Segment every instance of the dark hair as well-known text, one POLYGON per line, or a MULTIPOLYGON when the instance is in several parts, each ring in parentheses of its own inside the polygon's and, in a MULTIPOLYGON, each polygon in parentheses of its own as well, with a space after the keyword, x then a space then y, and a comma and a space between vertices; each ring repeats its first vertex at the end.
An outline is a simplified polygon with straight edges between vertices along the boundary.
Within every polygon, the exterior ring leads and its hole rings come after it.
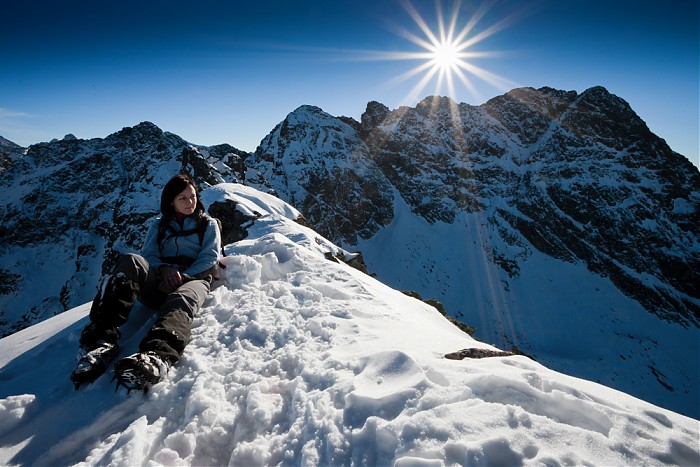
POLYGON ((176 196, 186 189, 189 184, 194 188, 197 198, 197 205, 195 211, 196 214, 200 214, 204 211, 204 207, 201 201, 198 188, 195 182, 189 175, 183 174, 179 174, 169 180, 164 187, 162 192, 160 205, 161 209, 161 212, 165 218, 170 218, 175 216, 175 209, 173 205, 173 202, 176 196))

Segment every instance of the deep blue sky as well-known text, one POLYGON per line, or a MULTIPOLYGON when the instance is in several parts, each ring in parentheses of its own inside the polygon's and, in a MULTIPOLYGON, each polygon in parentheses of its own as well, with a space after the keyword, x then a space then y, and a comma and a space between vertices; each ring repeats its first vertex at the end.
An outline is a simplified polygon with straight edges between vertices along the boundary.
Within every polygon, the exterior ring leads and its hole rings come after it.
MULTIPOLYGON (((411 104, 431 94, 449 95, 446 85, 436 92, 434 81, 416 95, 411 93, 423 74, 402 81, 397 79, 426 60, 376 60, 376 52, 415 52, 423 50, 400 31, 425 37, 400 0, 231 1, 87 1, 49 2, 33 0, 4 1, 0 43, 0 135, 23 146, 73 133, 80 138, 101 137, 147 120, 196 144, 211 145, 225 142, 250 152, 289 113, 302 104, 316 105, 332 115, 346 115, 359 119, 368 101, 377 100, 392 108, 411 104)), ((656 134, 699 166, 699 9, 697 0, 556 0, 479 2, 464 0, 459 4, 458 30, 484 5, 490 6, 467 38, 495 26, 501 27, 469 50, 494 53, 469 62, 505 79, 496 83, 468 75, 476 90, 469 90, 457 80, 454 99, 476 105, 517 86, 546 86, 580 92, 599 84, 626 100, 656 134)), ((434 0, 412 0, 412 4, 432 30, 437 31, 436 8, 434 0)), ((455 2, 442 0, 442 12, 447 21, 455 2)))

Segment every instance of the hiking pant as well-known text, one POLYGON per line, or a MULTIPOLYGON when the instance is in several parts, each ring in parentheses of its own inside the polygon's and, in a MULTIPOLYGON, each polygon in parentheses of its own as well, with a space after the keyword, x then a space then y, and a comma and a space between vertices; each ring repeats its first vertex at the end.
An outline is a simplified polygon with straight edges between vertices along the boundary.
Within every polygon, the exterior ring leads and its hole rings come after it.
POLYGON ((116 343, 120 336, 119 326, 127 322, 130 312, 137 299, 149 308, 158 309, 160 316, 140 343, 140 351, 153 351, 168 360, 171 364, 177 361, 191 339, 191 322, 206 298, 210 289, 210 279, 196 279, 186 282, 168 295, 158 289, 159 278, 158 274, 143 257, 133 254, 126 254, 121 256, 113 272, 107 279, 94 299, 90 313, 90 323, 81 333, 80 343, 85 349, 94 348, 100 340, 116 343))

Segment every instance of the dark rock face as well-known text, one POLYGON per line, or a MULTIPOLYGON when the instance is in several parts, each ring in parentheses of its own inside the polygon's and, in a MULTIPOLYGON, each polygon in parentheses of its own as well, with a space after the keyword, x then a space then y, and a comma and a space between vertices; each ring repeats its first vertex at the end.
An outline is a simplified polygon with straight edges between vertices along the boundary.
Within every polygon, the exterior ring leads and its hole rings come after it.
POLYGON ((576 97, 576 93, 558 91, 548 88, 537 90, 530 88, 518 88, 503 95, 490 100, 482 106, 483 110, 506 128, 514 136, 521 145, 525 146, 534 144, 547 132, 553 121, 557 120, 569 107, 576 97))
POLYGON ((343 120, 330 116, 317 107, 303 106, 292 113, 264 139, 256 152, 247 159, 247 165, 259 171, 265 180, 269 181, 278 196, 296 207, 317 230, 329 239, 345 241, 348 245, 355 245, 358 238, 370 238, 380 226, 390 223, 393 214, 391 186, 371 157, 366 146, 358 136, 357 129, 343 120))
POLYGON ((478 108, 464 104, 458 105, 447 98, 428 98, 418 104, 415 109, 403 108, 388 114, 383 121, 371 130, 365 140, 374 159, 388 179, 414 211, 432 223, 436 221, 452 223, 458 211, 474 212, 484 210, 483 198, 488 197, 488 184, 484 181, 502 178, 505 183, 510 175, 498 169, 481 173, 474 168, 485 158, 499 158, 506 152, 505 140, 498 138, 490 138, 492 124, 478 108))

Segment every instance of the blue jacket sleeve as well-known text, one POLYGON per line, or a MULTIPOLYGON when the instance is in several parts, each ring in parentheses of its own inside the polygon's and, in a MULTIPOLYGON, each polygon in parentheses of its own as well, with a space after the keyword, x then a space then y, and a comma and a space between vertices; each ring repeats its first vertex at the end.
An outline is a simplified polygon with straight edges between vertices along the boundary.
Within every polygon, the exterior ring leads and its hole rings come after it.
POLYGON ((160 254, 158 242, 158 231, 160 218, 157 218, 152 221, 146 236, 142 250, 142 256, 146 259, 150 266, 156 269, 163 264, 160 258, 160 254))
POLYGON ((184 272, 186 275, 195 276, 207 271, 216 266, 220 256, 221 246, 221 237, 217 221, 209 217, 208 225, 203 238, 201 251, 195 260, 184 272))

